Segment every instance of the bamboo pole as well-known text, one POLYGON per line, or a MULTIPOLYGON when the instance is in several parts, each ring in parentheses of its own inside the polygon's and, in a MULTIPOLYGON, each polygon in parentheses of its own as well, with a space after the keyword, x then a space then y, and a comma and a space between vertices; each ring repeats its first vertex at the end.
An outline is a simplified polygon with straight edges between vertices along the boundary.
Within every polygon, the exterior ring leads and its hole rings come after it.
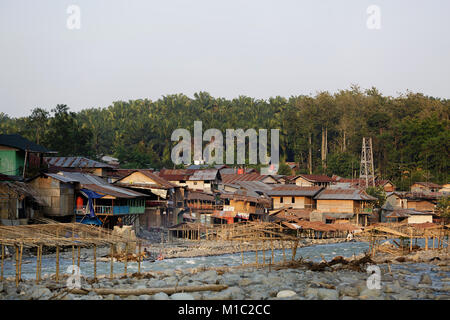
POLYGON ((114 263, 113 252, 113 246, 111 243, 110 250, 110 278, 113 279, 113 267, 114 263))
POLYGON ((39 281, 39 256, 40 246, 37 247, 36 264, 36 285, 39 281))
POLYGON ((97 267, 96 252, 96 245, 94 245, 93 249, 93 253, 94 267, 93 265, 94 269, 94 280, 96 280, 97 276, 97 267))
MULTIPOLYGON (((274 262, 274 251, 273 240, 271 239, 270 243, 271 241, 271 264, 275 263, 274 262)), ((272 239, 272 234, 271 237, 272 239)))
POLYGON ((283 251, 283 262, 287 261, 286 260, 285 253, 285 249, 284 242, 285 241, 281 240, 280 239, 283 251))
POLYGON ((77 262, 78 270, 80 267, 80 261, 81 249, 80 245, 78 245, 78 249, 77 249, 78 251, 77 262))
POLYGON ((141 270, 141 241, 139 241, 138 244, 138 274, 140 274, 141 270))
POLYGON ((41 273, 42 267, 42 258, 43 250, 43 246, 42 243, 39 247, 40 252, 39 253, 39 276, 38 280, 40 281, 41 280, 41 276, 42 272, 41 273))
POLYGON ((72 246, 72 264, 74 267, 75 263, 75 249, 73 244, 72 246))
POLYGON ((5 251, 5 247, 2 243, 1 248, 2 246, 1 261, 1 273, 0 278, 3 282, 4 276, 4 259, 5 251))
POLYGON ((244 265, 244 255, 242 243, 243 241, 241 238, 240 243, 241 254, 242 260, 242 265, 244 265))
POLYGON ((19 281, 21 281, 22 264, 23 248, 23 243, 21 243, 20 248, 19 263, 19 281))
POLYGON ((256 252, 255 256, 256 262, 256 266, 258 266, 258 249, 256 246, 256 249, 255 254, 256 252))
POLYGON ((19 257, 19 248, 16 244, 15 246, 15 250, 16 256, 15 254, 16 266, 16 272, 15 277, 16 287, 18 286, 19 280, 19 261, 18 263, 19 257))
POLYGON ((89 292, 94 292, 99 295, 107 295, 111 294, 124 296, 135 295, 152 295, 161 292, 168 294, 172 294, 178 292, 186 292, 209 291, 221 291, 229 287, 227 285, 215 284, 209 284, 211 285, 189 286, 184 286, 164 288, 156 288, 134 289, 120 289, 108 288, 86 289, 74 289, 70 290, 71 293, 78 294, 89 294, 89 292))
POLYGON ((124 275, 127 276, 127 272, 128 256, 128 242, 126 242, 125 251, 125 256, 124 271, 124 275))
POLYGON ((411 229, 410 231, 410 251, 412 251, 413 242, 412 231, 411 229))
POLYGON ((55 279, 57 283, 59 280, 59 246, 56 246, 56 266, 55 279))
POLYGON ((265 248, 264 243, 265 243, 263 239, 262 244, 263 258, 263 266, 265 266, 265 248))

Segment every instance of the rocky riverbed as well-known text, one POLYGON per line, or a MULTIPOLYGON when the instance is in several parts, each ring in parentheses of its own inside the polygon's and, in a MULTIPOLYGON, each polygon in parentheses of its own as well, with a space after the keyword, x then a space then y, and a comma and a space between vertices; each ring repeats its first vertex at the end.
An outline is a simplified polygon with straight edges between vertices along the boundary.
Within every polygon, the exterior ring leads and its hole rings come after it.
MULTIPOLYGON (((218 299, 253 299, 257 300, 288 299, 310 300, 333 299, 349 300, 356 299, 407 300, 431 299, 433 300, 450 299, 450 265, 447 251, 422 251, 397 258, 379 254, 375 259, 380 272, 380 289, 368 289, 369 273, 346 270, 340 270, 338 265, 327 268, 323 271, 314 272, 303 266, 295 268, 284 268, 277 270, 274 266, 262 268, 249 267, 207 268, 203 266, 178 265, 164 270, 146 272, 145 277, 121 277, 117 274, 113 280, 103 276, 94 283, 84 278, 81 279, 81 288, 92 290, 98 288, 115 289, 131 289, 140 290, 148 288, 164 288, 186 286, 198 286, 216 284, 227 285, 225 289, 217 292, 211 291, 202 291, 167 294, 162 292, 152 294, 126 295, 112 294, 100 295, 93 291, 86 294, 74 294, 67 291, 66 278, 57 283, 47 274, 38 286, 32 279, 22 281, 17 288, 13 280, 0 283, 0 299, 15 300, 43 299, 104 300, 136 299, 140 300, 187 299, 203 300, 218 299)), ((313 251, 322 250, 339 250, 350 244, 315 246, 306 249, 313 251)), ((332 251, 328 257, 334 252, 338 256, 339 252, 332 251)))

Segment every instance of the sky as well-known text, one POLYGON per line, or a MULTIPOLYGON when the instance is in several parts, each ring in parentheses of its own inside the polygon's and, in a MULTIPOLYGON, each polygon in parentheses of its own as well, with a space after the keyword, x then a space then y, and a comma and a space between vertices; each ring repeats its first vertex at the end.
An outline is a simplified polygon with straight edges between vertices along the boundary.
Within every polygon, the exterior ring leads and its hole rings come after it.
POLYGON ((155 100, 167 94, 183 93, 191 97, 195 92, 206 91, 216 97, 233 98, 242 95, 263 99, 275 96, 314 95, 320 91, 336 92, 356 84, 365 89, 374 86, 386 95, 396 96, 408 90, 442 98, 450 98, 450 0, 318 0, 314 1, 288 0, 166 0, 162 1, 144 0, 0 0, 0 111, 14 117, 27 116, 33 108, 40 107, 49 110, 59 104, 66 104, 74 111, 95 107, 107 107, 115 101, 146 98, 155 100), (77 6, 79 13, 67 10, 73 5, 77 6), (367 11, 372 4, 378 7, 378 11, 367 11))

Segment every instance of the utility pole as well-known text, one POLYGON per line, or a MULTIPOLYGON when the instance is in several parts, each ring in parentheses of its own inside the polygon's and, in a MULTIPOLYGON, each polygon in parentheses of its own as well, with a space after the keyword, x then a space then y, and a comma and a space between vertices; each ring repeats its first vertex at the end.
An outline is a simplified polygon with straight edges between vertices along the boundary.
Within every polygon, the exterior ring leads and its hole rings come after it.
POLYGON ((368 185, 375 186, 375 181, 374 170, 373 159, 372 142, 372 138, 363 137, 361 156, 360 175, 360 179, 365 179, 366 188, 370 186, 368 185))

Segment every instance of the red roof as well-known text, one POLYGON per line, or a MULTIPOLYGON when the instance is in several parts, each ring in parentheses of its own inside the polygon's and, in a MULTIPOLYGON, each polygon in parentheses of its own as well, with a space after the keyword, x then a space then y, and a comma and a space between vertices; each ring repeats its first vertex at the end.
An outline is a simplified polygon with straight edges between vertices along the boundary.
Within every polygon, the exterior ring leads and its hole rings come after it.
POLYGON ((267 176, 254 172, 250 173, 238 174, 222 174, 222 182, 224 183, 231 184, 236 181, 259 181, 265 178, 267 176))

